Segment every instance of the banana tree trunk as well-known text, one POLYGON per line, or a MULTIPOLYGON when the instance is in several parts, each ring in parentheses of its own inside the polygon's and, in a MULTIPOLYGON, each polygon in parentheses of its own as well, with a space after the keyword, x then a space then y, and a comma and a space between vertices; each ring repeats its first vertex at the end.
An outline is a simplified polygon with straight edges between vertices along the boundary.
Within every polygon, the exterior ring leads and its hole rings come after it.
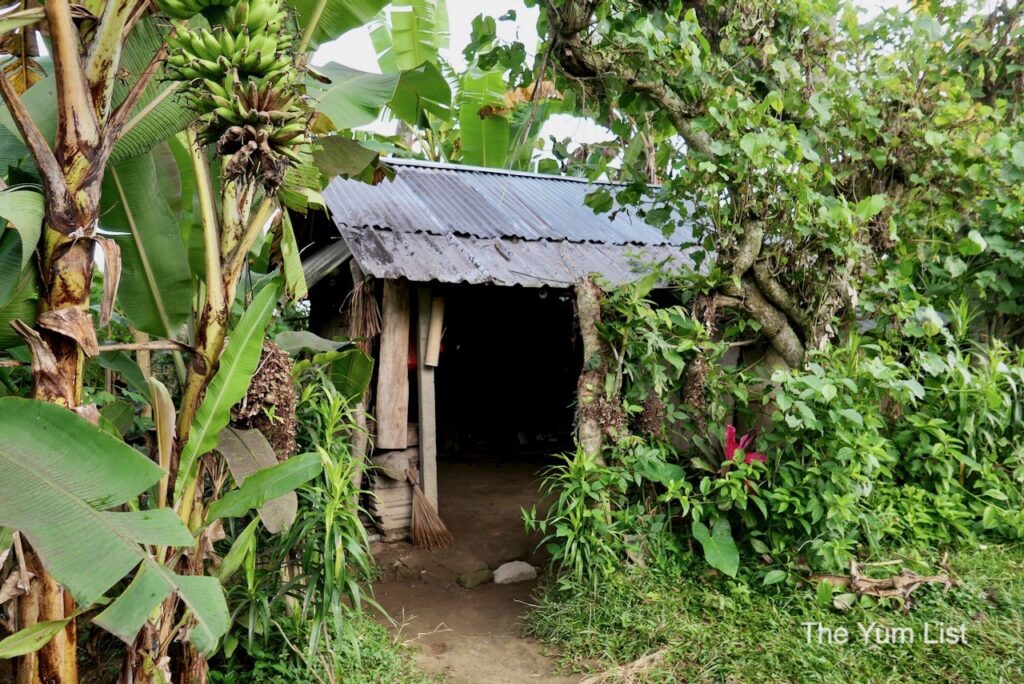
MULTIPOLYGON (((45 322, 38 333, 27 338, 33 351, 34 397, 75 409, 81 401, 83 361, 82 337, 94 336, 88 309, 93 268, 93 239, 72 237, 79 230, 61 231, 48 222, 44 227, 42 270, 42 297, 40 301, 40 320, 45 322)), ((17 666, 17 684, 72 684, 78 681, 76 653, 76 624, 73 620, 41 649, 22 657, 17 666)), ((42 621, 62 620, 74 614, 75 604, 71 596, 46 571, 41 561, 30 548, 26 548, 26 559, 35 577, 26 596, 21 598, 18 608, 19 627, 25 628, 42 621)))

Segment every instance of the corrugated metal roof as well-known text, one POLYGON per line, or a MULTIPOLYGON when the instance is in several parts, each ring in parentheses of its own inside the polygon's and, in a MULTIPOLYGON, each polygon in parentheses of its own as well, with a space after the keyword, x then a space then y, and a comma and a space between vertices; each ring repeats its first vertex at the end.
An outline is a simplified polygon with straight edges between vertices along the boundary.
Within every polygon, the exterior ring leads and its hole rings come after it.
POLYGON ((437 281, 457 283, 562 287, 569 286, 591 273, 598 273, 612 283, 630 282, 647 274, 651 262, 666 261, 678 268, 693 266, 677 246, 665 245, 613 245, 564 241, 530 241, 400 232, 383 229, 340 226, 340 230, 362 270, 380 278, 404 278, 417 282, 437 281))
POLYGON ((614 283, 637 279, 645 270, 638 262, 667 261, 677 268, 693 268, 680 245, 692 241, 691 230, 679 230, 669 239, 639 219, 620 212, 614 216, 595 214, 583 201, 597 185, 578 179, 389 158, 386 162, 397 169, 395 179, 375 186, 336 178, 323 193, 329 210, 351 252, 364 271, 377 277, 526 286, 567 286, 589 273, 599 273, 614 283))

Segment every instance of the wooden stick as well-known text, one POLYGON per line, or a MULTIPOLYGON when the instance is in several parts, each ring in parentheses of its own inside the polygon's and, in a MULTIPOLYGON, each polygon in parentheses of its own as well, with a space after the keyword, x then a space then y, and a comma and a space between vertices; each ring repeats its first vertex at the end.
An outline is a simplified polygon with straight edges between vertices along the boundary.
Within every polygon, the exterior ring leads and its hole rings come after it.
POLYGON ((122 351, 183 351, 192 352, 193 350, 186 344, 171 340, 155 340, 157 341, 125 343, 114 343, 103 345, 99 345, 98 349, 100 353, 122 351))
POLYGON ((433 297, 431 304, 431 309, 429 321, 429 329, 426 341, 424 360, 424 365, 432 367, 437 367, 439 363, 439 356, 443 326, 444 310, 444 301, 442 297, 433 297))
MULTIPOLYGON (((430 336, 435 321, 440 321, 441 317, 436 311, 436 302, 443 302, 440 297, 433 298, 434 306, 428 321, 425 313, 432 308, 429 286, 422 284, 419 288, 418 327, 417 346, 419 350, 419 362, 417 370, 418 402, 418 445, 422 488, 430 504, 437 510, 438 502, 435 377, 436 355, 434 364, 430 364, 429 357, 431 347, 430 336)), ((440 325, 438 325, 438 346, 440 335, 440 325)))

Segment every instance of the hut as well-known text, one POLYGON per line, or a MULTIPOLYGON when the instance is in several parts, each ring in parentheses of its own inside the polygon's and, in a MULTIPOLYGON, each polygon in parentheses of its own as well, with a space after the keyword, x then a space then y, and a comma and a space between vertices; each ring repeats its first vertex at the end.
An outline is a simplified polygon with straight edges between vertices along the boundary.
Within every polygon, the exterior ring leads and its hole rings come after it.
POLYGON ((682 246, 693 238, 688 230, 678 230, 670 237, 628 213, 597 214, 583 202, 596 185, 579 179, 419 161, 387 159, 395 178, 374 185, 338 178, 324 192, 330 223, 315 233, 332 237, 307 248, 304 266, 310 286, 310 328, 326 336, 343 334, 362 339, 375 361, 375 380, 365 401, 374 463, 385 466, 372 474, 372 511, 386 540, 406 536, 412 495, 407 484, 394 478, 404 460, 417 465, 422 488, 436 508, 440 497, 460 495, 438 482, 437 458, 453 451, 520 449, 554 452, 572 447, 577 381, 584 361, 576 318, 574 285, 593 274, 611 283, 624 283, 646 275, 654 262, 673 268, 692 267, 682 246))

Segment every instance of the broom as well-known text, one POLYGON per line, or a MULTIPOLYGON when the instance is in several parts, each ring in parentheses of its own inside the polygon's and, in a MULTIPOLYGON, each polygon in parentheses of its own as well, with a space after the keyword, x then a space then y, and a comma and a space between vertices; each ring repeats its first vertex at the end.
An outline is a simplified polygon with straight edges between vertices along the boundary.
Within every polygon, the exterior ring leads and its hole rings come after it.
POLYGON ((447 528, 419 486, 417 469, 413 465, 406 469, 407 479, 413 489, 413 500, 411 524, 411 534, 413 542, 418 548, 432 550, 442 549, 451 545, 455 541, 447 528))

